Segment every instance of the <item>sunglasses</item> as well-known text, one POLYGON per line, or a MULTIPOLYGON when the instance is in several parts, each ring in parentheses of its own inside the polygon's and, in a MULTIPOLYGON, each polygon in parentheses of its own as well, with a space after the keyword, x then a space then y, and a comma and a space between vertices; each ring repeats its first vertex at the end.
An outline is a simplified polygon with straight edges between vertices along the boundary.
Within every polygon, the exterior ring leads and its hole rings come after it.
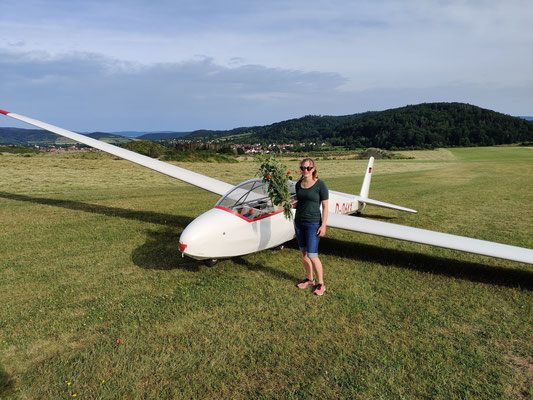
POLYGON ((300 166, 300 170, 303 171, 308 170, 306 171, 310 171, 314 168, 313 166, 303 167, 305 166, 300 166))

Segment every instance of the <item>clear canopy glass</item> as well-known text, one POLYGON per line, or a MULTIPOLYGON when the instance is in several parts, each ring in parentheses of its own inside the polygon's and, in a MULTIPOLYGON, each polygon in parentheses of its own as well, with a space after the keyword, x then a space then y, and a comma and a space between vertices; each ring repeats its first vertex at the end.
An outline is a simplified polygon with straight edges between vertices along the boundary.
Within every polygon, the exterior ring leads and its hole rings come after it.
POLYGON ((268 196, 268 191, 267 183, 260 178, 255 178, 242 183, 229 192, 218 201, 216 206, 222 207, 235 212, 249 219, 257 219, 282 210, 283 206, 274 206, 271 199, 268 196))

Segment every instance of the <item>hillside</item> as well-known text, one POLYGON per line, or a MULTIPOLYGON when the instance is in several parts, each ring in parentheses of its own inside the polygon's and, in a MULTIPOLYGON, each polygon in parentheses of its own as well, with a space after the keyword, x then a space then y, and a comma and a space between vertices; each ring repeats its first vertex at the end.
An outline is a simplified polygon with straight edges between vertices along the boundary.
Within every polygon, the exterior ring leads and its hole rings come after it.
POLYGON ((136 135, 136 139, 141 140, 150 140, 154 141, 159 140, 164 140, 176 138, 188 135, 192 132, 153 132, 151 133, 147 133, 137 136, 136 135))
POLYGON ((22 145, 45 144, 55 144, 55 142, 59 137, 59 136, 40 129, 30 129, 8 128, 0 128, 0 144, 9 145, 22 145))
POLYGON ((467 104, 459 103, 428 103, 414 106, 410 106, 373 113, 369 113, 342 125, 337 126, 330 136, 322 136, 325 140, 329 139, 333 144, 343 144, 352 147, 377 147, 386 149, 403 148, 424 148, 470 146, 486 146, 514 143, 533 140, 533 123, 520 118, 510 116, 467 104))
MULTIPOLYGON (((45 146, 62 145, 75 144, 76 142, 64 137, 48 132, 44 130, 36 129, 6 128, 0 126, 0 145, 13 145, 30 146, 34 145, 45 146)), ((93 132, 95 133, 85 134, 86 136, 112 144, 119 144, 132 141, 133 139, 117 135, 100 132, 93 132)))
POLYGON ((506 144, 533 140, 533 123, 522 118, 510 116, 464 103, 424 103, 389 110, 335 117, 331 116, 307 116, 260 127, 240 128, 228 131, 197 131, 186 137, 223 137, 247 134, 246 136, 232 138, 232 141, 265 142, 283 142, 300 141, 327 142, 333 145, 354 148, 376 147, 385 149, 406 148, 424 148, 470 146, 480 146, 506 144))

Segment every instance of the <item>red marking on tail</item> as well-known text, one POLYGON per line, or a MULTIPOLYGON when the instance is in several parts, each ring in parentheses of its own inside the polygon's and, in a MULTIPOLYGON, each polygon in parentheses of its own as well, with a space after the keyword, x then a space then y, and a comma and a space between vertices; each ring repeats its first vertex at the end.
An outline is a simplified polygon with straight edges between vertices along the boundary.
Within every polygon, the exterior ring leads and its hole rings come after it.
POLYGON ((0 110, 0 113, 6 115, 10 114, 9 113, 9 112, 2 110, 0 110))

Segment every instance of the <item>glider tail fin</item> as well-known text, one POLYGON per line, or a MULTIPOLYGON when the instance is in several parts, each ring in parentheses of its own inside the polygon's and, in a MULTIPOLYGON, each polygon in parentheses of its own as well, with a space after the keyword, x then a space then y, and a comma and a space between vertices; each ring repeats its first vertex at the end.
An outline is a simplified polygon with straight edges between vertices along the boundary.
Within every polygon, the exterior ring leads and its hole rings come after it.
MULTIPOLYGON (((368 198, 372 172, 373 169, 374 157, 370 157, 361 188, 359 196, 364 199, 368 198)), ((363 211, 366 205, 364 202, 359 202, 359 206, 355 214, 360 215, 363 211)))
POLYGON ((370 157, 369 161, 364 178, 361 189, 360 194, 360 196, 364 198, 368 198, 371 179, 372 170, 373 170, 374 157, 370 157))
POLYGON ((359 206, 356 212, 359 216, 361 214, 367 204, 375 205, 380 207, 389 208, 401 211, 416 213, 417 211, 412 209, 388 203, 375 200, 368 198, 372 172, 373 172, 374 157, 370 157, 369 161, 363 182, 358 200, 359 206))

